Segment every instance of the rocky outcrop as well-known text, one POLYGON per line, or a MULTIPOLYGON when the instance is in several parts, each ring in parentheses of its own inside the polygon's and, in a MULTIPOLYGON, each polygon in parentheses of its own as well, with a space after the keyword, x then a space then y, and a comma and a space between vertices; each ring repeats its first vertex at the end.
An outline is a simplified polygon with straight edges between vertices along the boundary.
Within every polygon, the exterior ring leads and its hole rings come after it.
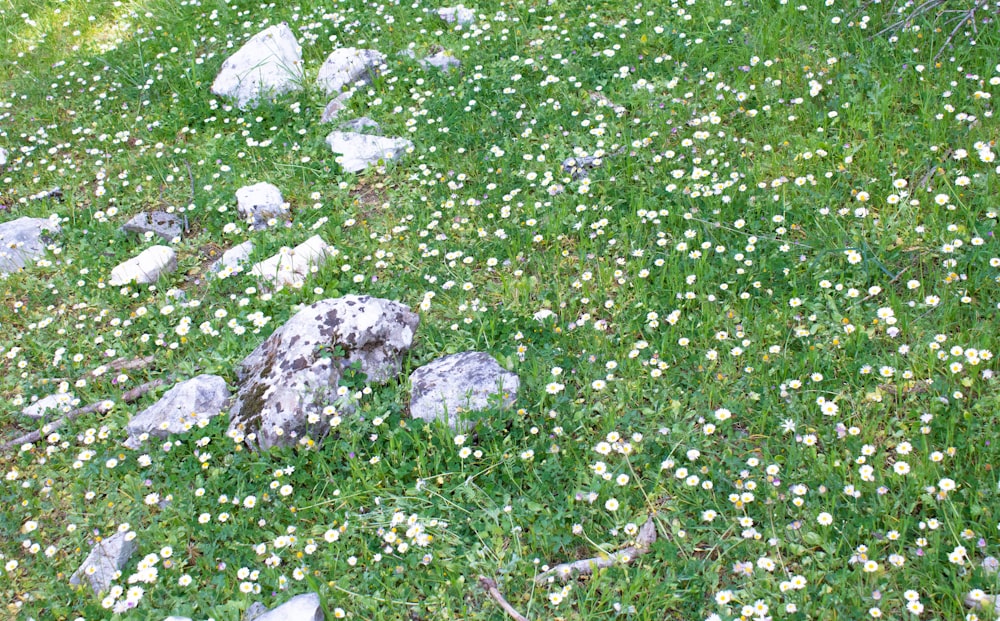
POLYGON ((428 421, 445 420, 453 429, 457 425, 462 412, 481 410, 490 406, 492 401, 508 406, 513 404, 520 384, 518 376, 506 370, 491 355, 481 352, 468 351, 443 357, 417 369, 410 375, 411 391, 410 412, 412 417, 428 421))
POLYGON ((337 389, 346 369, 356 362, 369 382, 384 382, 400 373, 402 356, 411 346, 419 318, 407 306, 385 299, 351 295, 340 298, 323 300, 303 308, 259 346, 242 362, 237 371, 238 391, 231 413, 230 432, 236 437, 242 436, 250 446, 265 449, 275 446, 291 446, 307 435, 314 439, 321 438, 328 429, 332 411, 348 412, 351 406, 338 399, 337 389))
POLYGON ((303 76, 301 47, 287 24, 282 23, 270 27, 254 36, 224 62, 211 88, 212 93, 236 99, 239 108, 255 107, 259 102, 272 99, 276 96, 300 89, 303 76))

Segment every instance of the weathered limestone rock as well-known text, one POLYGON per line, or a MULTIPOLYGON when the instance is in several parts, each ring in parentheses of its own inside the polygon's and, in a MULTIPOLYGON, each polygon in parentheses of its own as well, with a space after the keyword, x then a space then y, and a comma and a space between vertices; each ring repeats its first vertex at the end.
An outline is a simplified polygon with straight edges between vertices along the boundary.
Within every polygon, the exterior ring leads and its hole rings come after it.
POLYGON ((462 66, 461 62, 449 52, 442 51, 425 58, 419 61, 422 67, 426 67, 430 66, 445 71, 462 66))
POLYGON ((320 236, 315 235, 292 249, 285 247, 265 261, 254 264, 249 273, 269 281, 277 286, 285 286, 300 287, 310 273, 322 266, 326 259, 333 254, 333 248, 327 244, 320 236))
POLYGON ((165 241, 170 242, 181 237, 184 227, 182 219, 175 215, 161 211, 154 211, 149 213, 140 213, 134 217, 121 227, 123 231, 144 235, 148 232, 156 235, 165 241))
POLYGON ((211 271, 218 273, 221 278, 227 277, 235 273, 242 271, 244 266, 247 262, 253 250, 254 246, 252 241, 248 240, 226 251, 219 260, 212 264, 211 271))
POLYGON ((490 355, 482 352, 469 351, 443 357, 417 369, 410 375, 411 389, 410 413, 412 417, 428 421, 445 420, 453 429, 457 425, 460 412, 484 409, 490 405, 490 400, 498 398, 506 406, 513 405, 519 386, 519 379, 517 375, 506 370, 490 355))
POLYGON ((259 602, 253 602, 244 613, 243 621, 254 621, 269 611, 266 606, 259 602))
POLYGON ((280 189, 269 183, 264 182, 239 188, 236 192, 239 213, 250 225, 255 230, 266 229, 271 218, 281 218, 288 215, 289 209, 282 196, 280 189))
POLYGON ((334 131, 326 137, 326 142, 334 153, 341 154, 336 160, 346 172, 357 172, 381 160, 386 162, 398 159, 413 145, 410 141, 402 138, 391 138, 351 132, 334 131))
POLYGON ((57 393, 45 397, 39 400, 22 410, 22 414, 28 418, 39 419, 47 417, 57 417, 68 412, 72 409, 75 396, 71 393, 57 393))
POLYGON ((449 23, 457 23, 461 25, 468 25, 474 23, 476 18, 476 12, 461 5, 453 7, 439 9, 437 12, 440 18, 449 23))
POLYGON ((155 283, 162 274, 169 273, 175 270, 177 266, 176 256, 174 250, 168 246, 157 245, 145 250, 137 256, 117 266, 112 270, 110 282, 111 286, 120 286, 133 283, 142 284, 148 284, 155 283))
POLYGON ((283 23, 267 28, 250 39, 235 53, 224 62, 210 90, 217 95, 235 98, 239 108, 255 107, 260 101, 272 99, 276 96, 300 89, 303 76, 301 47, 287 24, 283 23))
POLYGON ((254 618, 253 621, 324 621, 324 614, 318 596, 315 592, 296 596, 272 610, 254 618))
POLYGON ((22 217, 17 219, 0 224, 0 273, 8 273, 18 271, 24 267, 26 263, 43 255, 47 243, 45 233, 57 234, 62 231, 56 219, 22 217))
POLYGON ((186 381, 179 383, 169 390, 153 405, 131 419, 125 428, 129 437, 124 444, 129 448, 137 449, 142 445, 141 435, 146 434, 153 437, 164 438, 172 434, 178 434, 189 430, 201 420, 215 417, 226 407, 231 395, 224 378, 214 375, 200 375, 186 381))
POLYGON ((328 94, 338 93, 344 88, 353 85, 359 81, 365 83, 369 82, 386 59, 384 55, 376 50, 370 49, 359 49, 350 47, 336 49, 330 54, 320 69, 317 79, 317 85, 328 94))
POLYGON ((134 532, 120 532, 96 544, 81 566, 70 578, 70 584, 79 585, 85 578, 88 582, 96 595, 108 589, 113 579, 115 573, 123 568, 137 548, 134 532))
POLYGON ((402 355, 410 349, 419 319, 407 306, 388 300, 366 296, 350 296, 322 300, 302 309, 253 351, 237 368, 238 392, 231 413, 230 433, 238 439, 242 435, 251 447, 291 446, 307 434, 314 439, 320 439, 329 428, 330 411, 324 409, 332 405, 342 413, 350 413, 351 406, 338 401, 337 388, 346 368, 357 361, 369 382, 384 382, 399 374, 402 355))
POLYGON ((335 121, 341 111, 346 108, 346 103, 351 97, 351 91, 345 91, 329 102, 324 110, 320 120, 321 123, 330 123, 335 121))

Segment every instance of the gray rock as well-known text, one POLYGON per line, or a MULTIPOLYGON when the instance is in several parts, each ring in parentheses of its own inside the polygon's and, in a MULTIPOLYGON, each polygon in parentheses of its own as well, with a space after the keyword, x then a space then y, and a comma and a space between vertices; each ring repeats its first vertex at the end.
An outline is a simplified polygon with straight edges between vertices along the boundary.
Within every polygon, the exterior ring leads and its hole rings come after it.
POLYGON ((381 134, 381 125, 367 116, 363 116, 343 123, 340 127, 342 130, 357 133, 367 132, 369 134, 381 134))
POLYGON ((578 180, 587 177, 589 170, 599 167, 603 162, 603 158, 591 156, 573 157, 565 159, 561 165, 564 172, 572 175, 574 180, 578 180))
POLYGON ((305 435, 318 440, 328 431, 330 413, 324 413, 325 406, 334 406, 342 414, 350 413, 352 406, 342 400, 338 401, 337 388, 346 368, 357 361, 369 382, 385 382, 400 373, 402 354, 410 349, 419 319, 407 306, 388 300, 366 296, 349 295, 341 298, 321 300, 300 310, 251 353, 237 369, 238 393, 231 414, 230 434, 238 440, 241 436, 252 447, 292 446, 305 435))
POLYGON ((213 94, 235 98, 240 109, 254 107, 262 100, 272 100, 276 96, 300 89, 303 76, 303 67, 301 49, 292 31, 284 22, 267 28, 254 36, 224 62, 211 88, 213 94))
POLYGON ((449 52, 442 51, 425 58, 420 61, 421 66, 426 67, 430 66, 445 71, 461 66, 461 62, 449 52))
POLYGON ((278 253, 264 261, 254 264, 250 271, 252 275, 259 277, 272 283, 277 286, 301 287, 307 277, 313 270, 322 266, 328 257, 333 254, 333 250, 320 236, 315 235, 294 248, 283 247, 278 253))
POLYGON ((379 67, 385 62, 386 58, 382 53, 372 49, 361 49, 350 47, 333 50, 320 69, 317 78, 317 85, 327 94, 339 93, 345 87, 352 86, 358 82, 368 83, 376 73, 379 67))
POLYGON ((134 258, 120 264, 111 271, 110 285, 115 286, 120 286, 133 283, 142 284, 154 284, 162 274, 173 272, 177 266, 176 256, 174 250, 168 246, 157 245, 147 249, 134 258))
POLYGON ((351 91, 346 91, 330 101, 324 110, 320 120, 321 123, 330 123, 334 121, 342 110, 345 109, 347 100, 349 100, 352 94, 351 91))
POLYGON ((57 393, 45 397, 39 400, 22 410, 22 414, 28 418, 37 419, 45 418, 48 416, 58 416, 69 412, 73 407, 75 396, 71 393, 57 393))
POLYGON ((351 132, 334 131, 327 136, 326 141, 334 153, 341 154, 336 160, 346 172, 358 172, 381 160, 386 162, 398 159, 412 146, 412 142, 402 138, 391 138, 351 132))
POLYGON ((461 412, 480 410, 489 407, 491 399, 498 398, 507 408, 514 403, 519 386, 519 379, 517 375, 506 370, 491 355, 481 352, 468 351, 443 357, 417 369, 410 375, 411 391, 410 412, 412 417, 430 421, 445 419, 452 428, 456 427, 461 412))
POLYGON ((268 609, 261 602, 254 602, 248 607, 243 616, 243 621, 254 621, 263 615, 268 613, 268 609))
POLYGON ((267 222, 272 218, 282 218, 288 215, 289 209, 283 198, 280 189, 269 183, 264 182, 240 188, 235 192, 238 204, 238 212, 250 225, 255 231, 267 228, 267 222))
POLYGON ((165 241, 170 242, 181 237, 184 230, 184 225, 182 219, 175 215, 161 211, 155 211, 148 213, 140 213, 134 217, 121 227, 123 231, 144 235, 148 232, 157 235, 165 241))
POLYGON ((8 161, 8 152, 5 148, 0 148, 0 166, 5 166, 8 161))
POLYGON ((449 23, 457 23, 461 25, 468 25, 474 23, 476 18, 476 12, 461 5, 453 7, 439 9, 437 13, 440 18, 449 23))
POLYGON ((43 255, 48 241, 45 233, 57 234, 62 231, 56 219, 22 217, 15 220, 0 224, 0 273, 9 273, 21 270, 27 263, 43 255))
POLYGON ((296 596, 276 608, 253 619, 253 621, 324 621, 324 614, 318 596, 315 592, 296 596))
POLYGON ((252 241, 248 240, 226 251, 221 258, 212 265, 211 271, 218 273, 225 271, 225 276, 242 271, 249 258, 252 253, 254 246, 252 241))
POLYGON ((215 417, 226 407, 231 395, 225 380, 221 376, 211 375, 200 375, 177 384, 169 390, 154 404, 131 419, 125 428, 129 436, 124 444, 129 448, 138 449, 142 443, 140 437, 144 434, 159 438, 188 431, 201 420, 215 417))
POLYGON ((1000 600, 997 596, 983 593, 981 597, 975 598, 971 592, 966 595, 964 599, 966 606, 974 609, 983 610, 993 609, 993 615, 1000 615, 1000 600))
POLYGON ((114 574, 123 568, 137 548, 137 544, 133 533, 120 532, 96 544, 81 566, 70 578, 70 583, 74 585, 80 585, 85 578, 89 583, 94 593, 98 594, 108 589, 114 578, 114 574))

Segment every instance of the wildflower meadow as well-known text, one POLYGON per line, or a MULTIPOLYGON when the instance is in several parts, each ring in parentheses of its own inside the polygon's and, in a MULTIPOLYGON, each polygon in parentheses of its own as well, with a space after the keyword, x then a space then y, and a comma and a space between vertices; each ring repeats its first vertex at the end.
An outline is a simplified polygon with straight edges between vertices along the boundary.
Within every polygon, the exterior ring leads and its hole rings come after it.
POLYGON ((465 0, 465 7, 420 0, 5 0, 0 3, 0 225, 27 216, 51 227, 28 260, 0 276, 0 619, 240 621, 254 602, 271 610, 299 594, 317 593, 325 618, 436 620, 984 620, 1000 618, 1000 399, 996 352, 1000 351, 1000 131, 991 96, 1000 94, 1000 3, 995 0, 622 0, 465 0), (238 364, 298 311, 320 300, 352 295, 394 299, 420 317, 399 376, 378 384, 352 365, 322 412, 325 432, 261 451, 231 429, 228 409, 126 447, 129 422, 182 380, 213 373, 236 390, 238 364), (438 357, 473 350, 486 353, 519 379, 518 393, 457 414, 459 425, 411 417, 409 374, 438 357), (211 90, 224 62, 256 34, 284 23, 302 50, 294 87, 245 103, 211 90), (393 153, 356 166, 326 136, 358 116, 393 153), (378 50, 369 73, 326 91, 316 80, 325 58, 344 48, 378 50), (248 266, 298 252, 316 234, 324 257, 288 281, 269 281, 248 266), (95 546, 118 535, 135 549, 99 589, 82 565, 95 546), (258 182, 279 187, 281 208, 256 222, 240 214, 236 192, 258 182), (116 265, 160 246, 168 269, 149 284, 121 278, 116 265), (132 233, 121 228, 136 215, 156 211, 177 225, 176 234, 132 233), (247 265, 216 265, 228 250, 252 240, 247 265))

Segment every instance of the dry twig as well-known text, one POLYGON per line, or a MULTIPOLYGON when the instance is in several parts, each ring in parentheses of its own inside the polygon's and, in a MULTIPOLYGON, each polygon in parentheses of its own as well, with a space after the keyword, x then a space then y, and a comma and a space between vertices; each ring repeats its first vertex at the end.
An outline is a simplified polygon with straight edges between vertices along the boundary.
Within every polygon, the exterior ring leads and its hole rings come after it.
POLYGON ((650 547, 657 539, 657 530, 652 514, 640 529, 633 545, 609 555, 605 554, 582 560, 560 564, 536 576, 535 580, 536 584, 544 584, 551 576, 556 576, 565 581, 574 577, 590 575, 596 570, 634 561, 637 557, 648 552, 650 547))
MULTIPOLYGON (((61 418, 45 425, 39 430, 26 434, 0 445, 0 451, 6 451, 13 447, 39 441, 43 436, 59 429, 69 422, 85 414, 101 410, 105 401, 100 401, 71 411, 61 418)), ((161 378, 142 384, 122 394, 122 401, 128 403, 132 402, 154 389, 168 383, 169 379, 161 378)))
POLYGON ((479 583, 491 598, 495 600, 498 604, 510 617, 516 621, 529 621, 522 615, 510 605, 499 590, 495 581, 485 576, 479 576, 479 583))

